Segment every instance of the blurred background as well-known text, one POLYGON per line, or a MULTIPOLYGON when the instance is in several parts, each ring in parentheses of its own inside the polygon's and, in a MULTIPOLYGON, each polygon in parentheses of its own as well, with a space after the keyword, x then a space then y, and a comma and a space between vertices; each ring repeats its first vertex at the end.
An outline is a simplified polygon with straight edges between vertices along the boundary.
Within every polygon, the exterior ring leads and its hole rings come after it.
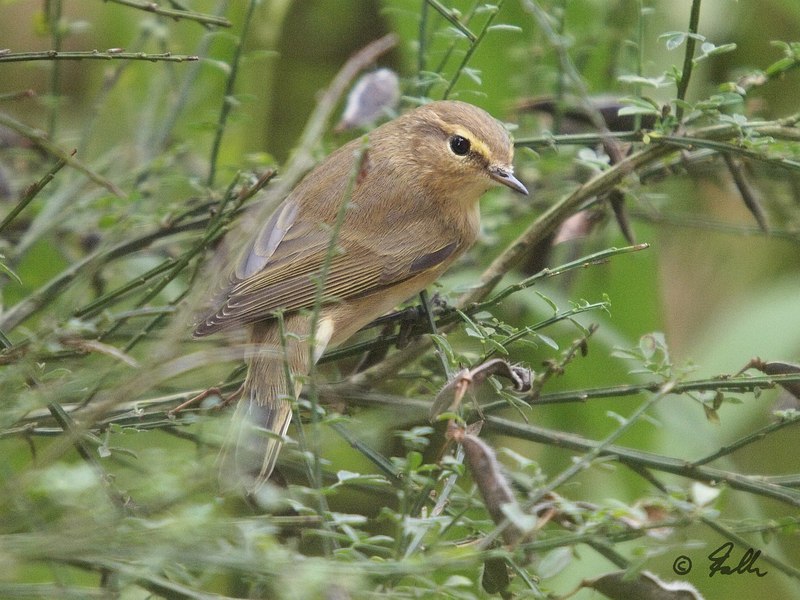
MULTIPOLYGON (((389 114, 444 95, 477 104, 509 124, 517 141, 571 132, 563 113, 528 108, 545 97, 562 96, 567 106, 584 91, 601 105, 638 97, 675 112, 675 84, 663 74, 682 68, 685 43, 672 42, 689 27, 689 0, 552 1, 535 3, 551 17, 549 34, 526 1, 508 0, 495 10, 468 0, 308 0, 248 2, 184 2, 181 6, 228 20, 229 28, 159 16, 117 2, 13 1, 0 3, 0 52, 117 50, 199 56, 199 61, 35 60, 0 63, 0 218, 5 218, 28 188, 54 165, 35 140, 42 135, 122 191, 120 195, 75 169, 65 168, 0 234, 0 255, 10 274, 0 275, 6 352, 0 364, 0 589, 4 597, 54 597, 58 593, 158 597, 334 597, 326 589, 332 578, 352 597, 394 597, 387 574, 317 560, 319 539, 263 520, 242 501, 222 496, 216 486, 215 460, 227 420, 218 414, 192 413, 189 422, 173 423, 164 416, 137 430, 136 414, 96 431, 85 441, 105 470, 102 477, 53 423, 53 404, 98 403, 98 424, 111 406, 196 391, 224 382, 238 365, 235 349, 218 360, 213 355, 227 340, 190 341, 192 314, 202 306, 208 277, 232 252, 230 240, 190 254, 206 223, 79 268, 85 259, 207 212, 239 174, 285 166, 325 89, 348 58, 371 41, 394 31, 400 42, 377 62, 399 74, 402 100, 389 114), (156 289, 159 279, 93 311, 91 302, 157 268, 190 256, 193 265, 156 289), (473 46, 435 9, 434 3, 484 36, 473 46), (271 571, 262 564, 292 565, 299 555, 310 559, 294 573, 271 571), (561 61, 566 54, 586 89, 576 89, 561 61), (135 517, 118 515, 127 501, 142 509, 135 517), (216 138, 224 105, 230 109, 221 138, 216 138), (226 88, 234 61, 238 70, 233 90, 226 88), (64 287, 45 287, 60 276, 70 280, 64 287), (42 309, 14 313, 33 301, 42 309), (108 506, 109 488, 123 494, 108 506), (265 570, 242 576, 255 563, 265 570), (112 330, 94 346, 85 342, 112 330), (35 132, 21 135, 19 122, 35 132)), ((800 145, 777 140, 763 152, 787 163, 735 158, 735 168, 764 212, 768 230, 761 229, 720 156, 691 160, 635 177, 623 187, 632 236, 651 247, 546 281, 501 303, 493 316, 520 329, 585 302, 609 304, 573 317, 582 327, 599 324, 583 357, 546 383, 543 394, 651 381, 661 375, 695 380, 738 373, 753 357, 790 363, 800 360, 800 145), (662 369, 638 363, 620 350, 645 347, 655 339, 662 369)), ((703 101, 741 86, 749 91, 695 123, 774 121, 798 112, 800 69, 760 81, 757 76, 785 55, 776 41, 799 42, 800 6, 795 0, 703 2, 698 31, 715 48, 736 44, 727 53, 702 49, 687 92, 688 114, 703 101)), ((598 144, 518 147, 516 172, 532 192, 529 200, 494 191, 483 202, 484 228, 478 246, 433 290, 454 299, 542 212, 606 166, 607 158, 598 144)), ((668 396, 617 441, 622 445, 685 460, 698 459, 774 421, 773 410, 795 405, 792 396, 774 389, 729 395, 711 418, 703 407, 709 395, 668 396)), ((751 544, 794 568, 794 575, 764 565, 767 575, 708 579, 704 566, 686 577, 708 598, 798 597, 797 506, 724 488, 703 516, 730 525, 754 524, 751 544)), ((597 202, 584 229, 537 249, 503 284, 606 248, 629 245, 609 207, 597 202)), ((642 400, 618 395, 591 402, 534 406, 523 411, 532 424, 603 440, 642 400)), ((616 463, 585 470, 558 493, 622 513, 661 491, 616 463)), ((616 549, 666 579, 673 579, 672 562, 679 553, 692 556, 698 566, 725 539, 700 519, 663 540, 626 542, 616 549)), ((712 464, 733 473, 796 477, 797 428, 789 427, 712 464)), ((424 416, 398 408, 358 408, 346 426, 363 442, 392 457, 411 447, 392 432, 426 424, 424 416)), ((579 548, 540 555, 541 588, 560 595, 612 567, 604 556, 579 548)), ((582 333, 568 318, 509 350, 509 358, 539 370, 582 333)), ((378 518, 384 505, 397 507, 396 492, 376 491, 368 489, 329 492, 332 511, 377 519, 363 530, 384 534, 393 527, 378 518)), ((533 460, 546 481, 570 465, 574 455, 550 446, 489 434, 490 443, 533 460)), ((319 443, 332 471, 374 474, 374 465, 335 430, 324 428, 319 443)), ((437 589, 452 575, 474 580, 481 566, 469 565, 432 574, 420 597, 492 597, 483 589, 465 584, 437 589)), ((345 100, 313 150, 316 159, 366 130, 332 132, 345 100)), ((431 399, 442 382, 434 376, 409 388, 399 381, 384 391, 431 399)), ((692 483, 682 476, 658 475, 669 494, 689 499, 692 483)), ((486 350, 462 331, 453 341, 465 359, 478 360, 486 350)), ((334 382, 354 367, 346 362, 324 367, 322 377, 334 382)), ((303 486, 300 461, 287 456, 289 485, 303 486)), ((364 547, 340 556, 357 564, 379 541, 362 538, 364 547)), ((293 497, 295 514, 310 515, 303 493, 293 497)), ((479 400, 497 399, 491 390, 481 390, 479 400)), ((498 414, 522 421, 511 407, 498 414)))

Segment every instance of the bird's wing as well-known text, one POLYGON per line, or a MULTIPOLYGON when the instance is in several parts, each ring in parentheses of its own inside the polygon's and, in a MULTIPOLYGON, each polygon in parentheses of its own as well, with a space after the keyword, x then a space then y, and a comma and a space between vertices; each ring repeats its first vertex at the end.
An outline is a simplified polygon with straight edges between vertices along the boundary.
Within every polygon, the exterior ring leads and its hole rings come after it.
POLYGON ((424 234, 425 223, 409 223, 382 233, 380 239, 360 234, 348 227, 342 228, 334 243, 332 227, 316 220, 298 217, 298 209, 288 201, 271 218, 244 254, 234 275, 224 303, 196 327, 195 336, 202 336, 229 327, 255 322, 273 316, 276 311, 294 311, 313 307, 320 296, 325 303, 361 296, 387 288, 437 267, 459 250, 460 241, 424 234), (325 270, 326 276, 320 292, 320 283, 325 270))

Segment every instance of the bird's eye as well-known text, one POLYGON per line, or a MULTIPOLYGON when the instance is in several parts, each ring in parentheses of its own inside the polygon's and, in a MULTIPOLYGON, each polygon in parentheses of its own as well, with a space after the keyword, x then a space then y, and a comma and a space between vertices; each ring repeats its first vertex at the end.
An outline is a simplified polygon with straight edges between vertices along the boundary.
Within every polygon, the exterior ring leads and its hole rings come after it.
POLYGON ((453 135, 449 140, 449 147, 453 153, 459 156, 464 156, 468 154, 470 150, 471 145, 469 140, 463 136, 457 135, 453 135))

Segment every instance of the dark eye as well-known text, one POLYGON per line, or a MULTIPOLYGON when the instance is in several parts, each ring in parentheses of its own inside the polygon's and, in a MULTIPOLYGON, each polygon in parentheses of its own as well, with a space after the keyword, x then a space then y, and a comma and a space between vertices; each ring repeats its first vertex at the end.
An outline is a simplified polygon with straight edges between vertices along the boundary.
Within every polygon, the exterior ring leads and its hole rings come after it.
POLYGON ((471 145, 469 140, 459 135, 453 135, 449 140, 449 146, 453 153, 459 156, 464 156, 468 154, 470 150, 471 145))

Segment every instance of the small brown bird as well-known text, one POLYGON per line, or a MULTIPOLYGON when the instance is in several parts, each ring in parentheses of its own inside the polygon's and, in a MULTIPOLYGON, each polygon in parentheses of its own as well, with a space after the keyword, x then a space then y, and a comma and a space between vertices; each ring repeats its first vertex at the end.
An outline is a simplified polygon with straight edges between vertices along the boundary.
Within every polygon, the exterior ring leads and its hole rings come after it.
POLYGON ((513 144, 503 125, 477 106, 455 101, 440 101, 421 106, 371 131, 359 168, 356 164, 364 142, 356 139, 335 151, 299 183, 244 250, 221 305, 195 328, 196 338, 235 326, 251 325, 251 342, 256 349, 247 358, 249 367, 236 415, 239 431, 235 457, 236 469, 252 492, 270 477, 292 415, 292 403, 301 391, 303 380, 326 346, 342 342, 364 326, 435 281, 453 261, 473 244, 479 232, 478 199, 491 187, 499 183, 526 195, 526 187, 512 175, 513 144), (344 207, 343 219, 336 230, 337 216, 344 207), (321 306, 314 326, 313 306, 321 306), (283 315, 282 329, 276 312, 283 315))

